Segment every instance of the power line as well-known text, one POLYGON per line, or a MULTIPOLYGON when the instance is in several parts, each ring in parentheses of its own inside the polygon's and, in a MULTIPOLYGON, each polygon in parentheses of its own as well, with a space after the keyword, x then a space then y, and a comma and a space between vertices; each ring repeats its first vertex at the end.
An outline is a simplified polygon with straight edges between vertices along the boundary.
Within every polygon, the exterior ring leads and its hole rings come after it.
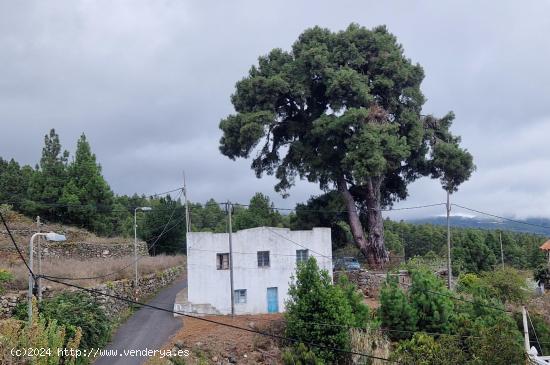
POLYGON ((526 309, 527 316, 528 318, 534 333, 537 344, 538 343, 541 353, 542 356, 542 348, 541 343, 540 343, 537 335, 536 330, 531 319, 529 312, 526 309))
POLYGON ((47 280, 78 289, 84 291, 98 295, 110 297, 114 299, 126 302, 130 304, 137 305, 173 314, 177 314, 189 318, 227 327, 281 340, 297 343, 302 343, 308 346, 347 354, 363 356, 368 358, 391 362, 397 362, 389 359, 363 353, 341 349, 329 346, 303 341, 296 339, 247 328, 221 322, 220 322, 205 318, 192 316, 185 313, 172 310, 136 301, 118 296, 105 293, 92 289, 87 288, 53 279, 47 276, 40 276, 47 280))
POLYGON ((167 191, 159 193, 156 193, 149 196, 153 197, 158 196, 160 195, 163 195, 178 191, 184 189, 183 185, 182 187, 180 187, 167 191))
MULTIPOLYGON (((90 277, 81 277, 77 278, 71 277, 60 277, 50 276, 53 278, 64 280, 91 280, 103 278, 111 276, 121 272, 127 268, 133 265, 138 262, 146 256, 141 256, 134 260, 129 264, 117 270, 107 274, 90 277)), ((163 231, 156 238, 154 242, 148 249, 150 249, 156 246, 162 236, 174 228, 180 223, 179 221, 175 224, 168 230, 166 230, 172 219, 175 212, 175 207, 170 216, 168 221, 165 225, 163 231)), ((181 191, 180 194, 181 196, 181 191)))
MULTIPOLYGON (((447 203, 435 203, 431 204, 406 207, 394 208, 379 209, 365 208, 361 209, 364 211, 377 211, 386 212, 406 210, 420 209, 444 205, 447 203)), ((270 207, 270 209, 277 210, 287 211, 314 212, 337 213, 347 213, 348 211, 344 209, 342 210, 337 210, 315 209, 292 208, 270 207)), ((250 204, 232 203, 234 206, 249 207, 250 204)), ((222 202, 218 204, 223 204, 222 202)))
POLYGON ((325 255, 309 248, 285 236, 275 231, 268 227, 266 227, 267 230, 276 235, 286 240, 312 252, 315 253, 320 256, 332 260, 332 258, 325 255))

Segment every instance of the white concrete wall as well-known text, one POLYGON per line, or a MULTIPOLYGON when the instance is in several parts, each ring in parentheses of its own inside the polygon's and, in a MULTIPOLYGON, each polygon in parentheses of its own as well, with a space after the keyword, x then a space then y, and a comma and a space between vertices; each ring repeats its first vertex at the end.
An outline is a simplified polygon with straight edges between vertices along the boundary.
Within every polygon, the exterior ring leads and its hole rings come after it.
MULTIPOLYGON (((247 304, 235 304, 236 314, 267 313, 267 287, 277 287, 279 311, 284 312, 289 283, 296 268, 296 250, 304 249, 301 245, 309 250, 309 257, 315 257, 320 267, 327 270, 332 278, 331 228, 315 228, 309 231, 292 231, 284 228, 259 227, 233 233, 233 253, 234 289, 247 289, 247 304), (270 267, 257 267, 257 251, 270 251, 270 267)), ((188 301, 194 304, 210 304, 222 313, 228 315, 231 311, 230 286, 229 270, 216 270, 216 254, 229 252, 228 233, 221 233, 189 232, 187 248, 188 274, 188 301)))

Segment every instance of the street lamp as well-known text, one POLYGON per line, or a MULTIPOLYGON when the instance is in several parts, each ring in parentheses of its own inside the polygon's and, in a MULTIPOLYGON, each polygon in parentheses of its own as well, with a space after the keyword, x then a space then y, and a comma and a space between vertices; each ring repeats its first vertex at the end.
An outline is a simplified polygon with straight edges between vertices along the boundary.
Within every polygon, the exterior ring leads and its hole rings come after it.
POLYGON ((137 292, 138 282, 138 267, 137 260, 138 262, 137 255, 137 211, 139 210, 144 212, 146 211, 150 211, 153 209, 150 207, 145 206, 143 207, 136 207, 134 211, 134 266, 135 276, 134 287, 137 292))
MULTIPOLYGON (((51 241, 57 241, 55 242, 65 241, 66 239, 65 235, 59 234, 52 232, 47 233, 36 233, 32 235, 30 240, 29 247, 29 265, 32 271, 33 267, 33 253, 34 239, 38 236, 45 237, 46 240, 51 241)), ((32 323, 32 302, 34 282, 33 274, 29 273, 28 301, 28 313, 29 323, 32 323)), ((38 281, 38 289, 41 293, 41 279, 39 276, 38 281)))

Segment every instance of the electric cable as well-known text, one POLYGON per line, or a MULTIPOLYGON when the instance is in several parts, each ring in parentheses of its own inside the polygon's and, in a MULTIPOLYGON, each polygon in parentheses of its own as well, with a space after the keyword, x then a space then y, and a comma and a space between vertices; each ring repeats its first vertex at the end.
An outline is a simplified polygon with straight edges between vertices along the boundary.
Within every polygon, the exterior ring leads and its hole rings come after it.
POLYGON ((297 343, 302 343, 310 347, 314 347, 346 354, 357 355, 378 360, 392 362, 396 362, 396 361, 372 355, 342 349, 315 343, 307 342, 292 338, 278 335, 243 327, 216 321, 206 318, 193 316, 180 312, 140 302, 88 288, 60 281, 49 277, 45 275, 40 276, 46 280, 74 288, 94 294, 108 297, 131 304, 173 314, 177 314, 185 317, 210 323, 252 333, 285 341, 297 343))

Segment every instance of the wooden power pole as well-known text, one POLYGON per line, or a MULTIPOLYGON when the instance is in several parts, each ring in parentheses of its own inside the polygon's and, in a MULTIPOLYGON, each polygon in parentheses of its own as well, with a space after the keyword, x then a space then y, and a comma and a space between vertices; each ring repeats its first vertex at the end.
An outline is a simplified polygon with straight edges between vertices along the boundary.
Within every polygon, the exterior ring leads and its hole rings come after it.
POLYGON ((501 258, 502 267, 504 268, 504 257, 503 250, 502 237, 502 233, 503 232, 499 231, 499 240, 500 244, 501 258))
POLYGON ((451 209, 450 200, 450 194, 448 190, 447 193, 446 213, 447 225, 447 269, 448 289, 452 291, 452 276, 451 255, 451 249, 450 226, 450 213, 451 209))

